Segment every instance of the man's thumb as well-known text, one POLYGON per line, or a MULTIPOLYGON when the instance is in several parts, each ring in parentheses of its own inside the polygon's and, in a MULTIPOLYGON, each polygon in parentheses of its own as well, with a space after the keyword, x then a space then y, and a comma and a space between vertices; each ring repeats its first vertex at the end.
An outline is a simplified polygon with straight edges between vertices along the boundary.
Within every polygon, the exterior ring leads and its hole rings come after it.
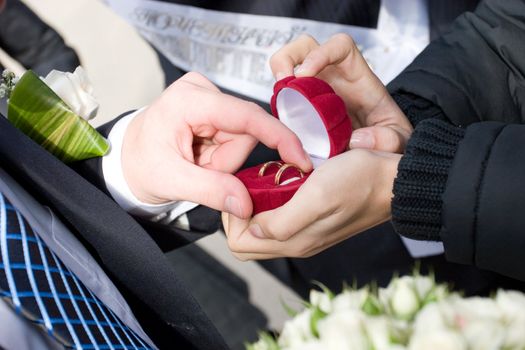
POLYGON ((185 200, 191 201, 217 210, 227 212, 244 219, 250 217, 253 208, 251 199, 247 190, 241 181, 233 175, 199 167, 195 165, 191 165, 191 174, 187 177, 188 181, 185 192, 183 196, 185 200))

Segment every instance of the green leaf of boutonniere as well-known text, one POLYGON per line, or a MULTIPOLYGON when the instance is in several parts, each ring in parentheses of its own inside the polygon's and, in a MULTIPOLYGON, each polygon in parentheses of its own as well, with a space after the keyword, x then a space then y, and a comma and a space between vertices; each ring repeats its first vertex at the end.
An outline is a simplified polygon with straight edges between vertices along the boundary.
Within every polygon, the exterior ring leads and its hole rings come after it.
POLYGON ((28 71, 20 78, 11 94, 8 105, 8 118, 14 125, 55 156, 66 163, 105 155, 109 149, 109 143, 86 121, 77 115, 32 71, 28 71))

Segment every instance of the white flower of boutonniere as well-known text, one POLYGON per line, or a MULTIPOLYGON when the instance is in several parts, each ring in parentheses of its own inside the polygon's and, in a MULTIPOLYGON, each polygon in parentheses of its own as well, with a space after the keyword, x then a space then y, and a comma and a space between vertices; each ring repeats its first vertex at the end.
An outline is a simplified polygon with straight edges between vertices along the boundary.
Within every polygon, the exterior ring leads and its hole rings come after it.
POLYGON ((53 70, 44 78, 41 78, 71 109, 74 113, 86 120, 93 119, 97 114, 99 105, 93 96, 93 88, 85 71, 82 67, 78 66, 73 73, 53 70))

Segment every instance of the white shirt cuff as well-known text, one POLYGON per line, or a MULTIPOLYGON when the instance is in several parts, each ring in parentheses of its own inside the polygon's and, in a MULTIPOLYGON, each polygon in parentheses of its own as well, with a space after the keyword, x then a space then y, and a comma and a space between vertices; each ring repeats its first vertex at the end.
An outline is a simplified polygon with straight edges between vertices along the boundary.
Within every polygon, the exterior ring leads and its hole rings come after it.
POLYGON ((400 236, 405 246, 410 254, 412 258, 419 258, 431 256, 439 255, 444 253, 444 247, 443 242, 433 241, 424 241, 411 239, 401 236, 400 236))
POLYGON ((194 203, 185 201, 174 201, 163 204, 150 204, 140 201, 132 192, 125 179, 121 163, 121 152, 125 133, 129 124, 143 109, 140 109, 120 119, 113 127, 108 137, 111 147, 111 151, 102 158, 102 170, 106 186, 111 195, 118 204, 125 210, 131 214, 142 217, 151 219, 155 221, 168 217, 174 219, 199 205, 194 203))

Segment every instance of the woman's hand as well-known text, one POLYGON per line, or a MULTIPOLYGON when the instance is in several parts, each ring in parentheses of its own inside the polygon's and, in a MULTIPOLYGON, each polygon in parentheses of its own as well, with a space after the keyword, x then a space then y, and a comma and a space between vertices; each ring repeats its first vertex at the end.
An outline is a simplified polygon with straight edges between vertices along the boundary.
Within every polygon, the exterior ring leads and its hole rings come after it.
POLYGON ((279 208, 256 215, 250 220, 245 220, 223 213, 223 222, 229 246, 235 256, 242 260, 255 259, 266 259, 280 257, 306 257, 316 254, 337 243, 369 228, 386 221, 390 218, 393 181, 397 173, 397 166, 401 155, 367 150, 355 149, 330 159, 314 171, 289 202, 279 208))
POLYGON ((343 98, 348 112, 352 119, 354 131, 350 144, 350 148, 364 148, 390 152, 402 153, 412 132, 412 126, 379 79, 374 74, 361 54, 351 37, 345 34, 337 34, 320 46, 311 36, 305 35, 285 46, 274 54, 270 61, 271 68, 277 80, 294 74, 298 77, 309 76, 315 76, 328 82, 339 96, 343 98))

